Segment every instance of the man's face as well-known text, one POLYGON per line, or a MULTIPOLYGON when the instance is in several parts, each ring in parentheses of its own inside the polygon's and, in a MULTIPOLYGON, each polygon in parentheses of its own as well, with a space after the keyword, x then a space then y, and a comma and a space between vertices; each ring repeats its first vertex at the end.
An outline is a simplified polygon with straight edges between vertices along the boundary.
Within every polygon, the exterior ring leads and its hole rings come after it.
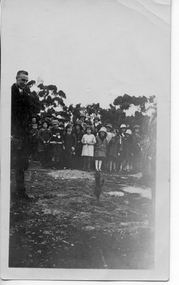
POLYGON ((16 77, 16 82, 18 87, 22 89, 24 89, 24 88, 26 85, 28 81, 28 76, 22 73, 16 77))

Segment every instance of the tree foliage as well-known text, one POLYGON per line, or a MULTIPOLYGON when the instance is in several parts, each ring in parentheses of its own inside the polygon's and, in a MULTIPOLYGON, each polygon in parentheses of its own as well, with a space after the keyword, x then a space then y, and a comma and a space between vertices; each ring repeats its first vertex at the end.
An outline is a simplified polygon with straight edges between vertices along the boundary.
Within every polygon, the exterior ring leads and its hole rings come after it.
POLYGON ((115 106, 119 106, 121 110, 127 110, 129 109, 131 105, 138 106, 139 106, 142 112, 145 112, 145 105, 148 101, 147 97, 143 96, 135 97, 136 96, 131 96, 127 94, 122 95, 124 96, 119 96, 115 99, 113 103, 115 106))

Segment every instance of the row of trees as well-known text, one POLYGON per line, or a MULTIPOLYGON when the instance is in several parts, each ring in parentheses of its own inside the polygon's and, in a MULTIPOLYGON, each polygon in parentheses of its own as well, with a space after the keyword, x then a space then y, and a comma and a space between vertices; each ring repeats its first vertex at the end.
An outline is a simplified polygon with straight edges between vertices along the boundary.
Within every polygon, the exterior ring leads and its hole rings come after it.
POLYGON ((82 107, 80 103, 75 105, 66 106, 65 102, 66 94, 62 90, 58 90, 55 85, 48 85, 40 84, 34 90, 35 81, 30 81, 27 86, 29 90, 32 104, 32 113, 35 115, 39 114, 41 117, 45 117, 49 115, 55 114, 56 116, 60 115, 65 121, 71 121, 75 122, 77 118, 79 118, 81 112, 85 113, 86 117, 90 122, 97 115, 100 117, 103 124, 112 123, 113 127, 116 128, 123 123, 128 125, 132 128, 133 126, 137 124, 141 126, 141 132, 145 134, 146 128, 150 119, 150 115, 148 115, 149 108, 156 112, 155 96, 153 95, 148 98, 144 96, 137 97, 126 94, 117 97, 112 104, 109 105, 109 108, 105 109, 101 107, 99 103, 95 104, 95 103, 82 107), (135 105, 137 111, 132 115, 127 115, 126 111, 133 107, 133 109, 135 105))

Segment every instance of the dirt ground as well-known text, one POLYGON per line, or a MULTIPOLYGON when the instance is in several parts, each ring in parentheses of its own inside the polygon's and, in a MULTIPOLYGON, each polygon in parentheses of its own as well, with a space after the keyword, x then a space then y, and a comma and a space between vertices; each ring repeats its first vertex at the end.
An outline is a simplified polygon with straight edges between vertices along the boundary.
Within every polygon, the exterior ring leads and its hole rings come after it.
MULTIPOLYGON (((93 192, 95 183, 94 176, 94 172, 86 172, 75 170, 56 170, 40 169, 39 165, 32 164, 26 174, 27 193, 35 198, 32 202, 28 202, 20 200, 11 204, 10 217, 10 239, 9 262, 9 267, 48 268, 83 268, 100 269, 104 268, 113 269, 152 269, 154 265, 154 213, 152 205, 151 193, 151 189, 142 183, 140 173, 136 175, 125 175, 101 173, 102 178, 105 180, 99 204, 97 203, 93 192)), ((12 192, 14 189, 14 175, 12 171, 11 188, 12 192)))

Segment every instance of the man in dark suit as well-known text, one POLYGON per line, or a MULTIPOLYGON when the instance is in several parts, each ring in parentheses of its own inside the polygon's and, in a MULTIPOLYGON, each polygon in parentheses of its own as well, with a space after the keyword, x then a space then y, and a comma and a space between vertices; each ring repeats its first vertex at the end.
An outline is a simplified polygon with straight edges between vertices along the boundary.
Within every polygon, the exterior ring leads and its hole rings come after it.
POLYGON ((11 168, 14 168, 15 172, 16 187, 16 191, 12 197, 30 200, 31 198, 27 195, 25 185, 24 175, 24 171, 28 168, 29 143, 29 126, 31 114, 30 113, 30 98, 27 90, 26 89, 26 85, 28 81, 28 72, 22 70, 17 72, 16 81, 11 88, 11 168))

